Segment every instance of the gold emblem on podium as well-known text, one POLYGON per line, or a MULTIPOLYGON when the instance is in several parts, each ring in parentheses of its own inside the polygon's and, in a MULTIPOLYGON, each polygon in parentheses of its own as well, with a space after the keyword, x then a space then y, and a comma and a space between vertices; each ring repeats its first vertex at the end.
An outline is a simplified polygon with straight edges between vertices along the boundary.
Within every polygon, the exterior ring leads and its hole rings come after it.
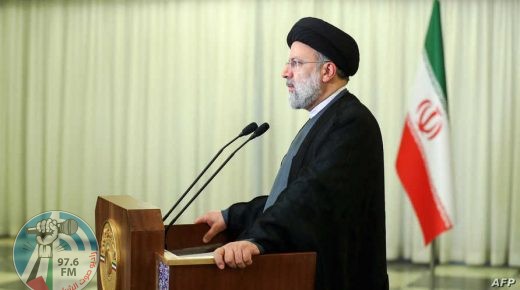
POLYGON ((104 225, 102 235, 100 251, 100 263, 99 270, 100 272, 102 289, 107 290, 111 290, 116 289, 117 279, 117 267, 120 260, 120 253, 118 241, 118 232, 114 222, 110 220, 107 220, 104 225))

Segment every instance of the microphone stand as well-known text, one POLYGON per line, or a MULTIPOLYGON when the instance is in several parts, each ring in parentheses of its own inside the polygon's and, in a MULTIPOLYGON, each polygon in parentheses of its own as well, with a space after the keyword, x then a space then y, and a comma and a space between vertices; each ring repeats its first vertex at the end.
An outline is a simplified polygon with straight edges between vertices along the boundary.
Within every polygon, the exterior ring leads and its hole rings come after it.
POLYGON ((244 128, 240 134, 221 148, 213 158, 190 185, 176 202, 170 209, 163 218, 163 222, 168 218, 173 211, 185 197, 187 194, 189 192, 202 176, 214 162, 217 158, 224 150, 226 148, 235 141, 239 138, 249 134, 258 128, 257 124, 253 122, 244 128))
POLYGON ((203 185, 188 202, 181 210, 172 220, 168 225, 165 230, 165 247, 167 250, 167 234, 172 225, 177 221, 184 212, 191 204, 201 193, 213 179, 239 150, 243 147, 250 141, 258 137, 264 133, 269 129, 269 125, 267 123, 263 123, 252 135, 228 156, 228 157, 220 166, 203 185))
POLYGON ((200 173, 187 189, 185 191, 172 207, 166 214, 163 218, 163 222, 168 218, 173 211, 178 205, 185 197, 202 176, 209 168, 214 162, 217 158, 224 150, 227 147, 235 141, 242 136, 237 136, 223 147, 217 153, 213 158, 207 165, 200 173))

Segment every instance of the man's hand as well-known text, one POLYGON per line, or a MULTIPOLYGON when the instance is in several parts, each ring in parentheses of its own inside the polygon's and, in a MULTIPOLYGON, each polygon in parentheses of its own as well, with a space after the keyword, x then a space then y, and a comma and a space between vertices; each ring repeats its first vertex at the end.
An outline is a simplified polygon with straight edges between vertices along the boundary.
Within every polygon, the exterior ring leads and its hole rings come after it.
POLYGON ((219 269, 224 269, 226 264, 231 268, 244 268, 252 264, 252 256, 261 254, 258 248, 254 243, 247 241, 238 241, 236 242, 232 242, 218 248, 214 252, 214 259, 216 264, 219 269))
POLYGON ((204 223, 209 224, 210 228, 203 238, 203 243, 207 243, 212 240, 214 236, 215 236, 219 233, 225 230, 227 227, 225 223, 221 212, 219 211, 210 211, 204 215, 197 218, 195 221, 196 224, 200 223, 204 223))

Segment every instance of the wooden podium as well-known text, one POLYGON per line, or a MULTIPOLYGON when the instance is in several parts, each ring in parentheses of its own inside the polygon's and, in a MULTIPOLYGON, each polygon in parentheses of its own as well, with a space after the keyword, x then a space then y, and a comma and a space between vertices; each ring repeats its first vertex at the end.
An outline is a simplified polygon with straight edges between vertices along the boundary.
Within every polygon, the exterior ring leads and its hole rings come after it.
MULTIPOLYGON (((289 253, 260 255, 253 258, 253 264, 245 269, 218 269, 211 259, 174 259, 169 251, 187 248, 203 246, 202 238, 205 232, 209 229, 207 225, 175 225, 169 230, 166 241, 168 252, 164 248, 164 229, 160 209, 135 199, 130 196, 113 196, 98 196, 95 215, 96 235, 99 244, 100 262, 98 270, 98 289, 130 289, 141 290, 146 289, 195 290, 218 290, 222 289, 263 290, 281 289, 288 290, 314 290, 316 257, 316 253, 289 253)), ((224 243, 230 241, 224 232, 213 238, 212 243, 224 243)))

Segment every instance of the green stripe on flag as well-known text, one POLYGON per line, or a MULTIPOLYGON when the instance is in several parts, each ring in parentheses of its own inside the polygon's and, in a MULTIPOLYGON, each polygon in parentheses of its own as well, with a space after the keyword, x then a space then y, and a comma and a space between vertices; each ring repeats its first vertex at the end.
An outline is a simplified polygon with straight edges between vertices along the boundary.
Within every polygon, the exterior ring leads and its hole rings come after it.
POLYGON ((53 258, 51 258, 49 259, 47 275, 46 284, 47 285, 49 289, 54 289, 53 286, 53 258))
POLYGON ((428 60, 438 83, 442 89, 443 97, 445 98, 444 103, 447 104, 447 96, 444 61, 443 44, 441 22, 440 8, 440 4, 438 0, 434 0, 433 8, 427 33, 425 43, 425 48, 428 60))

